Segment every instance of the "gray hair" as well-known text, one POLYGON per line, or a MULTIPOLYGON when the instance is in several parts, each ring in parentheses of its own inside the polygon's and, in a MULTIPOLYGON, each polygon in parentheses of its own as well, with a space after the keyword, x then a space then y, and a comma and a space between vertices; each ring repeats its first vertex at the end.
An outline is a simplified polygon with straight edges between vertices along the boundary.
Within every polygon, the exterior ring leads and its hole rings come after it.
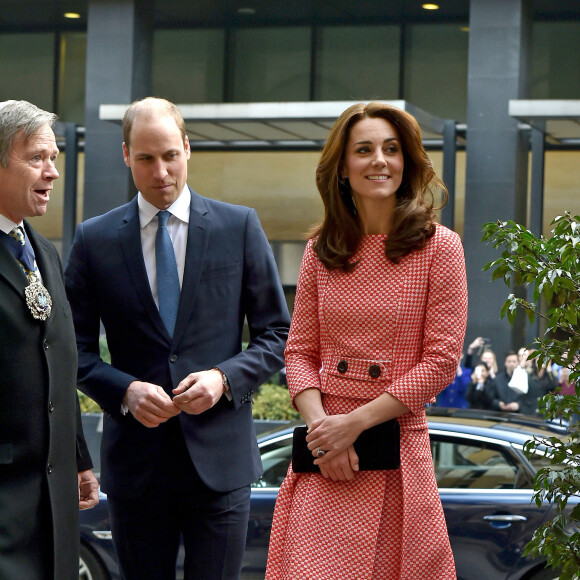
POLYGON ((0 165, 4 167, 8 166, 10 155, 13 145, 15 136, 20 132, 24 137, 27 142, 38 130, 47 125, 52 127, 58 118, 56 114, 45 111, 26 101, 22 100, 9 100, 0 103, 0 165))

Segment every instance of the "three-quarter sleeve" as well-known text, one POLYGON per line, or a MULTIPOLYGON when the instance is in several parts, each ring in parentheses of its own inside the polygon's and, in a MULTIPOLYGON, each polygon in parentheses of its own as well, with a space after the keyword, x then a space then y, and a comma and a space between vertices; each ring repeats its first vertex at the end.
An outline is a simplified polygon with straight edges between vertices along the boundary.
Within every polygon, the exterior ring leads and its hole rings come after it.
POLYGON ((285 352, 287 379, 290 395, 292 399, 301 392, 309 388, 320 388, 320 373, 321 363, 320 340, 320 329, 318 305, 318 280, 321 264, 313 249, 311 239, 304 252, 299 275, 293 315, 285 352))
POLYGON ((420 412, 426 404, 433 400, 438 393, 454 380, 463 346, 467 317, 467 286, 463 248, 458 235, 454 232, 438 226, 438 234, 433 242, 433 256, 428 272, 428 293, 424 321, 422 353, 419 362, 394 380, 387 391, 401 401, 414 413, 420 412))

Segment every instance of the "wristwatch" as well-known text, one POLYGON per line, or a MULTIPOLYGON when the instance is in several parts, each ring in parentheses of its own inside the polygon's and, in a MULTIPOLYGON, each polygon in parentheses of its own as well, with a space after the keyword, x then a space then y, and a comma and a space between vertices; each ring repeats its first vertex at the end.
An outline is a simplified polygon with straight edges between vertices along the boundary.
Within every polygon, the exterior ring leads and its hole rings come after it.
POLYGON ((215 370, 219 371, 222 377, 222 385, 224 390, 224 394, 226 394, 227 395, 230 391, 230 387, 229 382, 227 377, 223 371, 217 367, 212 367, 212 370, 215 370))

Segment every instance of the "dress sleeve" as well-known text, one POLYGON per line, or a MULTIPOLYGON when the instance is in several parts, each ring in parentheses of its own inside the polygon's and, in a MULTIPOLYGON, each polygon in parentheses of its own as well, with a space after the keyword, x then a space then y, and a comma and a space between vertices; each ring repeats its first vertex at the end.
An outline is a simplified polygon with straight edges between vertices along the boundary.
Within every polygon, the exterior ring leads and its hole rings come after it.
POLYGON ((321 366, 320 345, 320 329, 318 311, 318 271, 322 266, 312 247, 312 240, 310 240, 305 250, 298 279, 294 310, 285 352, 287 379, 290 395, 292 399, 301 392, 309 388, 315 388, 320 389, 320 370, 321 366))
POLYGON ((421 412, 425 404, 433 400, 438 393, 453 381, 463 347, 467 317, 467 286, 463 248, 458 234, 442 228, 437 236, 433 260, 428 273, 428 294, 426 306, 422 356, 419 362, 402 375, 394 380, 388 391, 407 406, 414 413, 421 412))

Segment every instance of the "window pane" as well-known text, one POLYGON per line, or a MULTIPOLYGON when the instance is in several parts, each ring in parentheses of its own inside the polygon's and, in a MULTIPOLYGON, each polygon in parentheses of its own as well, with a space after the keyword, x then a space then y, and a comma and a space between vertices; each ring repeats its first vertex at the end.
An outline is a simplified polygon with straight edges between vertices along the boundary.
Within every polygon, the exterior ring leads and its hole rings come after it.
POLYGON ((279 487, 286 476, 287 470, 292 458, 292 436, 290 435, 274 441, 261 448, 261 456, 264 472, 262 476, 258 481, 253 483, 252 487, 258 488, 271 487, 279 487))
POLYGON ((580 95, 580 76, 578 72, 580 68, 580 21, 572 22, 534 22, 532 34, 531 69, 531 97, 535 99, 578 99, 580 95))
POLYGON ((219 102, 223 100, 224 60, 224 31, 219 29, 197 30, 158 30, 154 32, 152 64, 152 93, 176 103, 190 103, 219 102))
POLYGON ((311 33, 309 28, 293 28, 241 29, 234 32, 233 39, 233 100, 239 102, 302 101, 307 101, 310 97, 310 55, 311 33))
POLYGON ((405 42, 406 51, 404 59, 404 87, 403 98, 415 105, 437 116, 462 122, 466 121, 467 91, 468 34, 466 27, 459 24, 449 24, 427 25, 417 24, 408 26, 405 42))
POLYGON ((54 111, 53 94, 55 39, 55 35, 51 33, 20 33, 18 34, 0 34, 0 101, 11 99, 26 100, 45 110, 54 111))
POLYGON ((366 100, 377 99, 390 100, 397 99, 399 94, 399 60, 400 26, 339 26, 323 28, 320 32, 320 39, 318 49, 315 94, 316 100, 366 100))
POLYGON ((531 488, 531 482, 523 466, 517 465, 515 461, 507 451, 497 446, 477 442, 431 438, 431 447, 436 477, 439 488, 476 489, 508 489, 531 488))
POLYGON ((85 32, 62 33, 59 69, 58 113, 62 120, 79 124, 84 124, 85 112, 86 50, 87 37, 85 32))

